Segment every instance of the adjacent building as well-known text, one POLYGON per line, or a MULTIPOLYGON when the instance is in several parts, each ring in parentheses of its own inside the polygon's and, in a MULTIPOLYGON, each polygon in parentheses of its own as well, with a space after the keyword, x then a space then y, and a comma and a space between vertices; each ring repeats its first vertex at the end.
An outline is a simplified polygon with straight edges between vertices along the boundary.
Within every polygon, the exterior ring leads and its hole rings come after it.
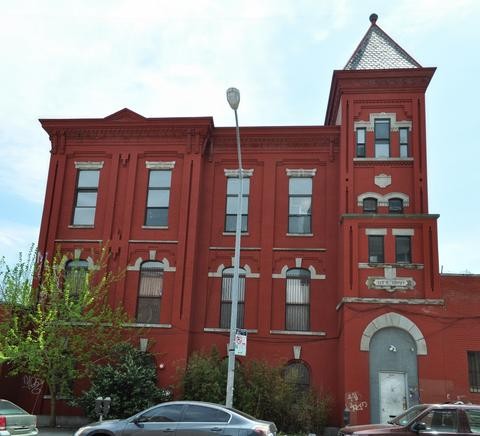
MULTIPOLYGON (((301 382, 330 393, 335 401, 331 424, 341 425, 343 409, 349 409, 351 423, 382 422, 417 402, 480 401, 480 277, 471 276, 440 276, 438 269, 437 215, 428 210, 425 93, 436 69, 422 66, 380 28, 373 13, 369 29, 343 70, 334 70, 324 126, 241 127, 244 175, 239 311, 238 326, 248 330, 248 358, 267 359, 301 375, 301 382)), ((52 141, 51 157, 39 245, 40 252, 52 254, 59 248, 70 255, 72 267, 90 268, 93 252, 107 240, 111 249, 110 269, 127 271, 124 278, 111 289, 111 302, 123 304, 144 336, 143 343, 157 358, 159 380, 162 385, 175 384, 178 368, 194 350, 208 350, 214 345, 225 354, 229 331, 238 180, 235 134, 234 128, 216 128, 212 117, 178 118, 147 118, 127 108, 101 119, 44 119, 40 122, 52 141)))

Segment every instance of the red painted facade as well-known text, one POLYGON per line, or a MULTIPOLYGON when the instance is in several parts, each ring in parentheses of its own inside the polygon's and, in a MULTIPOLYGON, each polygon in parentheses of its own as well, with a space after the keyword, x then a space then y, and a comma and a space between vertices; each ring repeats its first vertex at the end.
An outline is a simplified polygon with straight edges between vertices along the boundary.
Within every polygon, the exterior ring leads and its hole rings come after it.
MULTIPOLYGON (((478 402, 480 393, 471 392, 466 351, 480 350, 480 333, 477 315, 480 308, 480 276, 441 276, 438 271, 437 217, 428 212, 425 110, 425 92, 435 69, 409 68, 334 71, 325 126, 263 127, 241 128, 243 167, 249 172, 248 229, 242 236, 241 266, 246 270, 244 327, 248 330, 248 358, 266 359, 274 363, 302 362, 309 369, 311 386, 331 394, 335 402, 330 424, 340 426, 343 408, 349 407, 352 424, 382 419, 381 412, 387 401, 381 392, 387 380, 405 380, 404 392, 400 394, 404 403, 463 400, 478 402), (294 267, 310 271, 309 330, 293 331, 286 326, 286 272, 294 267), (311 232, 301 234, 288 233, 290 177, 311 178, 311 232), (409 334, 413 363, 404 370, 382 343, 393 338, 403 344, 397 330, 409 334), (375 122, 378 118, 389 121, 389 157, 375 157, 375 122), (383 261, 372 261, 368 237, 383 236, 383 261), (409 261, 398 261, 395 246, 398 237, 410 238, 409 261), (365 156, 357 156, 357 130, 365 129, 365 156), (403 212, 389 213, 389 198, 402 198, 403 212), (364 213, 363 198, 377 199, 377 213, 364 213), (408 129, 408 154, 402 156, 400 130, 408 129), (379 339, 387 330, 394 336, 379 339), (384 347, 388 362, 382 367, 384 347)), ((149 340, 149 350, 157 355, 159 382, 164 385, 175 384, 178 370, 193 351, 215 346, 226 354, 228 331, 219 327, 223 269, 232 266, 234 233, 225 231, 228 171, 237 169, 234 128, 216 128, 212 118, 147 118, 125 109, 102 119, 72 119, 40 120, 52 141, 51 160, 38 250, 51 255, 58 247, 84 260, 97 245, 108 241, 112 252, 110 269, 127 271, 124 279, 111 288, 111 304, 122 303, 134 320, 136 316, 141 264, 149 259, 163 262, 163 290, 159 319, 147 325, 135 324, 149 340), (100 170, 94 222, 91 226, 72 226, 79 167, 94 163, 100 170), (145 226, 149 177, 152 168, 172 168, 167 226, 145 226)), ((47 411, 46 399, 36 411, 47 411)))

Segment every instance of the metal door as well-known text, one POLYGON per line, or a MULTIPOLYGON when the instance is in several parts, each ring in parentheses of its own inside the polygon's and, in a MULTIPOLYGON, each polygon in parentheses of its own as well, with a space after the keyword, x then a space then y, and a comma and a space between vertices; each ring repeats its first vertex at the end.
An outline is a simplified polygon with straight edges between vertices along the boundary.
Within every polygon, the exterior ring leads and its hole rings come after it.
POLYGON ((407 400, 406 377, 406 373, 380 371, 379 376, 380 400, 380 420, 383 424, 396 416, 404 412, 407 408, 407 400))
POLYGON ((417 347, 415 341, 409 333, 404 330, 394 327, 387 327, 379 330, 373 335, 370 344, 369 368, 370 378, 370 407, 371 419, 373 423, 385 422, 389 420, 391 415, 396 415, 398 411, 403 411, 404 403, 408 407, 418 403, 417 347), (391 383, 397 380, 396 394, 389 397, 386 390, 381 394, 382 389, 388 389, 380 386, 380 376, 382 374, 397 374, 387 378, 392 378, 391 383), (385 396, 388 402, 395 401, 397 406, 383 404, 385 396), (398 395, 399 388, 403 394, 398 395), (398 407, 399 403, 403 408, 398 407))

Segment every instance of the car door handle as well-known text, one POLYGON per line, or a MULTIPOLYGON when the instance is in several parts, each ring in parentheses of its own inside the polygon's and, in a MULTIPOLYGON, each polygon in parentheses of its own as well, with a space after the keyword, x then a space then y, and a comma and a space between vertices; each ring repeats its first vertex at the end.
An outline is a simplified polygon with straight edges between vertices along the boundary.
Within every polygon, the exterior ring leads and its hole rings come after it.
POLYGON ((223 430, 221 427, 215 427, 211 428, 211 431, 220 432, 223 430))
POLYGON ((164 431, 162 432, 173 432, 176 430, 172 428, 167 428, 162 430, 164 431))

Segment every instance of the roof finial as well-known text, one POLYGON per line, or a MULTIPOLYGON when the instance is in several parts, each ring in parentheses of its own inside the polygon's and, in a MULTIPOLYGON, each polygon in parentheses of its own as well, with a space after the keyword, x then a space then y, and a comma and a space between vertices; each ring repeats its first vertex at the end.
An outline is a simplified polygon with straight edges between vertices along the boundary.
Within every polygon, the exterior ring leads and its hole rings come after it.
POLYGON ((378 15, 374 13, 372 13, 369 18, 369 19, 373 26, 374 25, 375 25, 378 18, 378 15))

